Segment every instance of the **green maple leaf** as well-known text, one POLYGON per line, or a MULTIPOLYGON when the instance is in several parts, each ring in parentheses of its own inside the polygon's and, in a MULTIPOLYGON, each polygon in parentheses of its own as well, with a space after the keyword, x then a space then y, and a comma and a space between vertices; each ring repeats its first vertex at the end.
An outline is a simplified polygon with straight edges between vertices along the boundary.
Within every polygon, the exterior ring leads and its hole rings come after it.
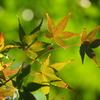
POLYGON ((49 56, 47 58, 42 64, 40 68, 40 71, 38 72, 32 71, 36 73, 33 74, 35 77, 33 82, 39 83, 45 85, 49 85, 45 87, 42 87, 43 92, 46 94, 48 94, 50 90, 49 84, 50 85, 51 84, 58 87, 66 88, 67 90, 67 88, 71 89, 68 85, 68 84, 63 81, 60 77, 55 74, 55 73, 59 71, 67 64, 72 61, 74 60, 67 61, 62 63, 55 63, 50 65, 49 63, 50 57, 50 53, 49 56))
POLYGON ((40 24, 33 30, 32 30, 28 36, 25 34, 24 30, 21 25, 20 22, 20 21, 18 18, 19 22, 19 36, 20 42, 16 42, 14 41, 18 46, 19 44, 22 50, 23 48, 23 51, 25 51, 29 58, 34 59, 38 56, 37 53, 38 52, 45 49, 48 45, 48 43, 37 41, 38 38, 40 33, 40 28, 42 24, 43 20, 43 18, 40 24))
POLYGON ((100 39, 94 39, 94 37, 96 34, 96 33, 100 27, 100 26, 99 26, 93 30, 87 35, 86 34, 86 26, 84 26, 84 29, 82 33, 81 40, 82 43, 80 47, 80 56, 81 54, 82 64, 84 61, 85 53, 86 53, 88 57, 92 59, 97 65, 98 67, 98 63, 96 59, 96 56, 93 50, 91 49, 94 48, 95 48, 99 46, 100 44, 100 39))
POLYGON ((45 36, 50 39, 52 38, 52 39, 56 41, 57 44, 63 47, 65 46, 63 40, 65 40, 72 37, 72 36, 76 36, 80 34, 76 34, 72 32, 66 31, 64 31, 65 28, 67 24, 68 20, 69 16, 70 18, 71 13, 67 14, 69 15, 67 16, 61 20, 60 20, 56 26, 55 25, 53 21, 50 17, 48 13, 46 12, 47 19, 48 23, 48 29, 49 33, 45 33, 47 34, 45 36))

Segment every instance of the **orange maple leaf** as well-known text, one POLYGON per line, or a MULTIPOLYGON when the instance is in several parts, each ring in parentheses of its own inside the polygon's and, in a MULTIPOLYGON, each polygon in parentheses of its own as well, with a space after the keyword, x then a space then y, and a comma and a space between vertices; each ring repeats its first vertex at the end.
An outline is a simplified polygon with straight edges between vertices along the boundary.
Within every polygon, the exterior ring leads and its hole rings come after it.
POLYGON ((45 37, 46 35, 46 38, 52 39, 51 38, 56 41, 57 44, 63 47, 65 46, 63 40, 65 40, 72 37, 72 36, 76 36, 80 34, 72 33, 74 32, 64 31, 64 30, 66 27, 68 20, 69 16, 70 18, 71 13, 69 13, 66 17, 59 21, 57 25, 55 26, 54 22, 53 21, 50 17, 48 13, 46 12, 47 19, 48 23, 48 29, 49 33, 46 33, 45 37))

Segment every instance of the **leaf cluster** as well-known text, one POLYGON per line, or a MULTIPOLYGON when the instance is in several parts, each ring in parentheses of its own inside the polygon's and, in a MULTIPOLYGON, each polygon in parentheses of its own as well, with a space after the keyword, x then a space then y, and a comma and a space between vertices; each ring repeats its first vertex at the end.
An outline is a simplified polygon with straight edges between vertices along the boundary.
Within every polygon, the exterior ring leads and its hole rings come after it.
MULTIPOLYGON (((42 89, 42 90, 44 94, 47 98, 49 100, 50 86, 52 85, 61 88, 69 89, 75 92, 77 91, 75 90, 68 85, 57 73, 58 72, 65 66, 69 63, 75 60, 71 60, 63 62, 59 62, 51 64, 50 63, 50 56, 53 54, 49 52, 55 49, 64 48, 65 50, 67 46, 68 48, 68 45, 65 45, 64 40, 68 40, 70 38, 74 36, 80 36, 81 42, 82 43, 76 44, 71 45, 69 46, 80 45, 80 50, 79 50, 82 61, 82 65, 84 61, 85 54, 90 58, 99 66, 98 61, 97 63, 95 52, 94 54, 93 48, 97 48, 100 44, 100 39, 94 39, 94 37, 100 26, 99 26, 93 30, 87 35, 86 32, 86 26, 84 26, 84 29, 81 34, 73 33, 74 32, 64 31, 64 30, 68 22, 69 16, 70 18, 71 13, 69 13, 66 17, 59 21, 57 25, 55 25, 53 21, 50 17, 48 13, 46 12, 47 19, 48 25, 47 23, 48 29, 48 33, 45 34, 45 37, 52 40, 52 42, 50 43, 43 42, 38 40, 39 37, 41 33, 40 30, 41 27, 43 22, 43 18, 40 23, 40 24, 27 35, 26 34, 20 22, 20 21, 18 17, 19 29, 19 42, 17 42, 13 40, 16 45, 5 45, 4 33, 3 31, 0 35, 0 59, 2 60, 2 58, 6 57, 6 53, 12 48, 14 47, 18 47, 20 49, 24 52, 24 56, 27 56, 31 61, 30 63, 26 65, 26 58, 19 67, 13 70, 12 70, 10 66, 14 64, 10 62, 5 64, 4 62, 5 61, 0 61, 0 100, 7 100, 11 98, 11 99, 16 100, 16 99, 21 100, 36 100, 36 98, 34 95, 34 91, 39 90, 37 89, 42 89), (40 64, 39 70, 35 71, 31 68, 37 66, 34 66, 34 62, 36 62, 40 64), (46 53, 49 53, 46 59, 44 62, 39 58, 43 57, 46 53), (53 46, 55 42, 59 47, 54 48, 53 46), (44 49, 45 52, 41 54, 40 55, 41 50, 42 52, 44 49)), ((54 100, 55 96, 53 99, 54 100)))

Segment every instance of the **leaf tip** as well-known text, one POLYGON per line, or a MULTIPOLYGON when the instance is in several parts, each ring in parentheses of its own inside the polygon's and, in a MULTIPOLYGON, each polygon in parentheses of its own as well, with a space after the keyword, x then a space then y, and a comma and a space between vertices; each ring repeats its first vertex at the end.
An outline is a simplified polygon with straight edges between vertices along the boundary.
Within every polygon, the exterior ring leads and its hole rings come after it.
POLYGON ((18 18, 18 22, 20 23, 20 20, 18 15, 15 16, 18 18))
POLYGON ((86 25, 84 25, 84 29, 86 29, 86 25))
POLYGON ((71 12, 67 15, 71 15, 73 13, 71 12))
POLYGON ((77 92, 77 91, 73 89, 69 86, 68 85, 68 89, 73 90, 71 91, 77 92))

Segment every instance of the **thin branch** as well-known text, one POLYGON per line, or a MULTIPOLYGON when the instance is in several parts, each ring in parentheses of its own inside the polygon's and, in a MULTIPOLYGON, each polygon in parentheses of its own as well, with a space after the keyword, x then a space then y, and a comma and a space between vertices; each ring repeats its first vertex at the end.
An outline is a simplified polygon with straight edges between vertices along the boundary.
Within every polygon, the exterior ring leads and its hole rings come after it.
POLYGON ((7 81, 2 84, 0 84, 0 87, 4 85, 11 80, 16 76, 18 75, 16 74, 10 78, 7 80, 5 80, 7 81))
MULTIPOLYGON (((58 49, 63 47, 58 47, 54 48, 50 47, 48 50, 36 58, 32 61, 31 61, 30 65, 31 65, 39 58, 40 58, 49 52, 53 50, 58 49)), ((0 88, 3 84, 4 85, 11 80, 18 75, 18 73, 16 74, 9 79, 7 81, 0 85, 0 88)), ((78 45, 82 44, 80 43, 76 44, 75 44, 64 46, 65 47, 63 48, 67 47, 78 45)), ((24 68, 24 69, 28 67, 29 64, 24 68)), ((23 64, 24 64, 24 63, 23 62, 23 64)))
POLYGON ((63 48, 67 47, 65 48, 69 47, 79 45, 83 43, 77 43, 79 44, 74 44, 61 47, 58 47, 54 48, 50 47, 50 49, 49 49, 45 52, 39 56, 35 58, 35 59, 31 61, 30 65, 31 65, 39 58, 40 58, 49 52, 53 50, 61 48, 63 48))
MULTIPOLYGON (((7 81, 2 84, 0 84, 0 87, 4 85, 11 80, 18 75, 18 71, 16 74, 7 80, 5 80, 7 81)), ((22 64, 22 68, 23 66, 25 62, 23 62, 22 64)))

